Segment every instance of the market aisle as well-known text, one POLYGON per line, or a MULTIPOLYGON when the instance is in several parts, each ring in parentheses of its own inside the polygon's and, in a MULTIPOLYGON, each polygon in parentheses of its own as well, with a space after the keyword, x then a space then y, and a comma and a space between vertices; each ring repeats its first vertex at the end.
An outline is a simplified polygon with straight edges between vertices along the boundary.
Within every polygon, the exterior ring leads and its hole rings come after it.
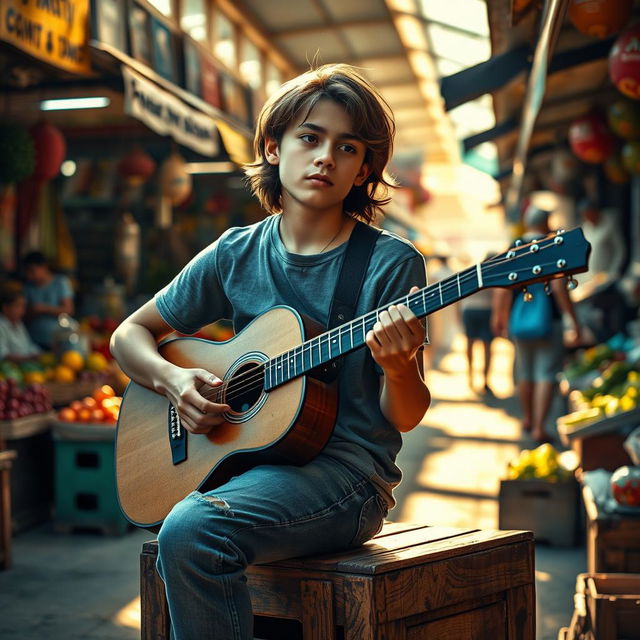
MULTIPOLYGON (((515 457, 521 449, 533 447, 530 439, 521 437, 518 404, 513 396, 512 371, 513 353, 511 343, 500 338, 493 343, 494 356, 490 384, 494 395, 479 395, 468 389, 464 337, 458 333, 453 341, 451 350, 427 376, 433 397, 433 403, 422 424, 405 436, 405 444, 398 459, 405 478, 396 492, 398 504, 390 514, 391 520, 453 526, 474 526, 480 528, 498 528, 498 499, 499 481, 505 475, 508 461, 515 457)), ((571 616, 576 574, 586 570, 585 547, 567 549, 538 544, 536 548, 537 640, 556 640, 559 628, 568 624, 571 616)), ((561 411, 561 402, 555 402, 553 409, 558 416, 561 411)), ((479 353, 476 362, 479 367, 483 359, 479 353)))
MULTIPOLYGON (((512 398, 510 343, 500 340, 495 342, 495 367, 492 382, 496 397, 487 398, 474 395, 467 389, 463 339, 458 334, 453 342, 453 348, 427 376, 435 400, 423 424, 405 436, 405 444, 399 460, 406 477, 397 492, 398 506, 390 513, 390 519, 445 525, 496 528, 498 520, 497 490, 508 460, 529 443, 520 440, 516 404, 512 398)), ((0 637, 10 640, 131 640, 139 638, 138 557, 142 543, 154 535, 139 529, 121 537, 109 538, 96 534, 54 535, 51 525, 44 525, 14 537, 14 568, 0 573, 0 637)), ((538 600, 538 640, 555 640, 559 628, 569 623, 576 574, 585 570, 585 548, 566 549, 537 545, 536 568, 538 600)))

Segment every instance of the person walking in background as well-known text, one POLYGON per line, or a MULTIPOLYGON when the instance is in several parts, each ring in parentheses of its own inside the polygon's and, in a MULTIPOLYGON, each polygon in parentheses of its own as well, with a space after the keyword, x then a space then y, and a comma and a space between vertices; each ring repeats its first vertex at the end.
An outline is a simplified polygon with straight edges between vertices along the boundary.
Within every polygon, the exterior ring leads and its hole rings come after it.
MULTIPOLYGON (((548 336, 534 339, 520 339, 512 337, 509 330, 510 314, 515 296, 523 296, 521 290, 497 289, 494 294, 491 322, 494 335, 512 339, 515 351, 514 376, 522 411, 522 430, 531 434, 536 444, 551 441, 545 425, 549 413, 559 374, 562 368, 565 342, 569 347, 578 344, 581 338, 581 328, 563 278, 550 280, 551 293, 548 297, 551 318, 548 336), (564 339, 563 316, 572 327, 564 339)), ((551 213, 532 204, 525 211, 523 222, 526 230, 521 240, 528 242, 546 235, 550 232, 548 217, 551 213)), ((541 292, 535 295, 545 295, 541 292)))
MULTIPOLYGON (((482 289, 476 293, 461 300, 459 307, 462 325, 466 340, 466 347, 468 380, 469 388, 473 391, 477 390, 474 384, 474 350, 476 343, 481 342, 483 349, 483 384, 479 386, 479 390, 489 394, 493 393, 489 384, 489 376, 491 365, 493 333, 491 322, 493 299, 493 289, 482 289)), ((491 258, 495 254, 488 254, 484 260, 491 258)))
POLYGON ((72 316, 74 312, 74 294, 69 278, 63 275, 53 273, 44 255, 40 252, 31 252, 22 259, 22 264, 26 281, 24 288, 27 302, 26 326, 33 340, 43 349, 50 350, 53 345, 53 336, 58 327, 58 316, 64 313, 72 316))

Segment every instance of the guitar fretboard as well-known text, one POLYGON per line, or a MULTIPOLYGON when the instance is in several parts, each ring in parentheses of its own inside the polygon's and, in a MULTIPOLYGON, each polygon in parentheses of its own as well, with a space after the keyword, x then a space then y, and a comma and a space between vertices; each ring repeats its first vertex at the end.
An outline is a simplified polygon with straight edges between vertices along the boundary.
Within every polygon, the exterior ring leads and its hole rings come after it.
POLYGON ((426 316, 459 300, 476 292, 483 287, 483 265, 478 264, 426 287, 313 338, 292 349, 277 356, 264 363, 264 388, 268 391, 365 345, 366 336, 378 320, 379 314, 393 304, 404 304, 419 318, 426 316))

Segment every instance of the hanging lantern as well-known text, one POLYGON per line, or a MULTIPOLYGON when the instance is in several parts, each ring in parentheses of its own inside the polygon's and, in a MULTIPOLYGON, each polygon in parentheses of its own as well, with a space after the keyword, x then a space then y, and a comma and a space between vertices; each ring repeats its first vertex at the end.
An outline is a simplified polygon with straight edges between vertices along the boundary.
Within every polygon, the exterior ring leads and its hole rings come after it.
POLYGON ((125 179, 127 183, 133 186, 137 186, 145 182, 155 172, 156 164, 152 158, 138 145, 134 145, 130 152, 121 159, 118 168, 119 172, 125 179))
POLYGON ((66 142, 60 130, 45 121, 40 121, 29 130, 33 139, 35 152, 35 168, 32 175, 33 180, 44 182, 50 180, 58 175, 62 163, 66 154, 66 142))
POLYGON ((570 0, 568 8, 568 16, 571 21, 578 31, 590 36, 602 39, 612 35, 621 30, 627 23, 631 17, 633 8, 633 0, 570 0))
POLYGON ((609 73, 611 81, 621 93, 636 100, 640 99, 640 25, 634 25, 622 33, 615 42, 609 54, 609 73))
POLYGON ((569 128, 568 135, 571 148, 574 154, 584 162, 591 164, 599 164, 605 161, 608 156, 612 154, 615 148, 615 138, 607 126, 603 116, 600 112, 592 112, 573 121, 569 128))
POLYGON ((619 153, 618 155, 617 153, 610 156, 605 162, 603 166, 604 172, 609 181, 615 184, 624 184, 628 182, 630 177, 628 172, 623 163, 619 153))
POLYGON ((630 100, 620 99, 610 105, 608 112, 608 121, 611 128, 617 135, 627 140, 635 140, 640 139, 640 104, 630 100))
POLYGON ((630 141, 623 146, 621 152, 623 167, 630 173, 636 175, 640 175, 640 142, 634 141, 630 141))
POLYGON ((191 192, 192 184, 192 179, 190 174, 188 173, 186 164, 183 158, 176 152, 172 152, 164 162, 160 168, 160 190, 162 195, 170 201, 172 205, 177 206, 185 202, 191 192))

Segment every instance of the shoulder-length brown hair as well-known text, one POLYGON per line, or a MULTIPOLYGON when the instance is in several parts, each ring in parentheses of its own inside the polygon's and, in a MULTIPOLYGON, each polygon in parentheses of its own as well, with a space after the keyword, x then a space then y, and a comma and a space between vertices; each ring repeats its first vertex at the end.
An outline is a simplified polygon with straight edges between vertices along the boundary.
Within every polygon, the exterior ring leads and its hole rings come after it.
POLYGON ((270 138, 280 143, 288 126, 297 119, 303 110, 310 111, 319 100, 328 98, 343 106, 352 121, 355 135, 361 139, 366 147, 364 162, 369 166, 370 174, 362 186, 354 186, 344 200, 344 212, 370 223, 374 218, 378 209, 390 201, 389 188, 394 186, 388 177, 384 177, 384 170, 391 156, 395 126, 391 109, 375 88, 351 66, 343 64, 322 65, 285 83, 267 101, 258 116, 254 141, 255 161, 244 166, 248 184, 264 208, 270 213, 282 212, 282 191, 278 167, 267 162, 265 151, 265 139, 270 138))

